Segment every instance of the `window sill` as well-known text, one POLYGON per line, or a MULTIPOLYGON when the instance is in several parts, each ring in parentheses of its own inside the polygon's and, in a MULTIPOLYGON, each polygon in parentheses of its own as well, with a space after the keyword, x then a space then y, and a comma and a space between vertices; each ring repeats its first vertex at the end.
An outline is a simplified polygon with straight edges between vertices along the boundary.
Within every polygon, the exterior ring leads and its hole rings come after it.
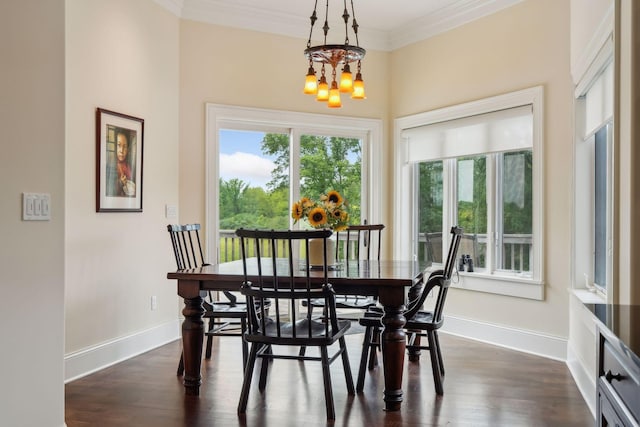
POLYGON ((570 291, 574 296, 584 304, 604 304, 607 302, 605 296, 595 291, 591 291, 585 288, 579 289, 575 288, 571 288, 570 291))
POLYGON ((544 283, 530 278, 502 275, 493 275, 480 272, 466 273, 462 272, 454 276, 451 285, 454 288, 483 292, 515 297, 538 300, 544 300, 544 283))

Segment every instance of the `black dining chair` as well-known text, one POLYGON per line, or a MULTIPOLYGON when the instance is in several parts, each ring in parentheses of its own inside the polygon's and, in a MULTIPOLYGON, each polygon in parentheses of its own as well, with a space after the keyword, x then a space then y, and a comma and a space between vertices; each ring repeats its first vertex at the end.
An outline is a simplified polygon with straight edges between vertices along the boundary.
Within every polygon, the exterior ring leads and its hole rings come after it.
MULTIPOLYGON (((366 261, 375 260, 380 261, 382 237, 382 230, 386 227, 382 224, 365 224, 355 225, 351 225, 344 231, 336 233, 337 244, 337 252, 342 251, 342 253, 337 253, 336 259, 341 259, 347 262, 354 260, 359 261, 366 261)), ((356 309, 365 310, 373 306, 377 305, 377 297, 365 296, 339 295, 336 299, 336 305, 338 309, 356 309)))
MULTIPOLYGON (((245 414, 255 365, 258 358, 262 359, 259 383, 259 390, 264 393, 267 383, 267 374, 270 367, 269 360, 278 359, 320 361, 322 365, 327 420, 335 420, 335 411, 329 364, 341 356, 348 393, 355 394, 344 335, 350 326, 350 321, 337 319, 335 302, 336 296, 328 280, 328 269, 326 259, 326 240, 332 233, 328 230, 303 231, 299 230, 273 231, 239 229, 235 232, 239 236, 244 269, 244 280, 240 292, 246 296, 249 309, 249 322, 244 338, 251 346, 238 407, 238 414, 245 414), (298 251, 309 253, 309 239, 323 239, 324 255, 325 260, 322 271, 313 271, 308 258, 300 260, 294 258, 298 251), (281 352, 281 346, 304 347, 319 347, 320 357, 294 355, 290 352, 281 352), (325 314, 320 318, 311 317, 309 302, 314 299, 324 299, 325 314), (277 249, 281 241, 286 242, 287 254, 284 259, 277 249), (328 348, 338 341, 339 347, 330 357, 328 348), (249 247, 255 248, 255 257, 248 258, 249 247), (270 300, 271 313, 265 309, 265 300, 270 300), (306 301, 307 311, 302 306, 301 301, 306 301)), ((273 390, 274 397, 287 399, 282 390, 273 390)))
MULTIPOLYGON (((350 261, 361 261, 380 260, 382 237, 382 230, 386 227, 382 224, 366 224, 366 220, 364 224, 356 225, 349 225, 347 229, 339 232, 335 232, 336 246, 336 260, 340 263, 346 263, 350 261)), ((377 304, 377 297, 370 296, 348 295, 336 295, 336 307, 339 309, 352 309, 365 310, 377 304)), ((322 308, 323 300, 311 301, 312 307, 322 308)))
MULTIPOLYGON (((204 292, 204 299, 203 306, 205 311, 203 318, 209 319, 205 336, 207 337, 205 358, 210 359, 212 351, 212 341, 214 336, 233 336, 242 337, 247 325, 247 316, 246 303, 238 301, 237 295, 227 291, 221 292, 222 298, 216 298, 212 291, 204 292)), ((168 225, 167 230, 169 232, 178 270, 197 268, 209 265, 205 260, 200 238, 200 224, 186 224, 182 225, 168 225)), ((242 340, 243 368, 245 366, 248 354, 248 345, 242 340)), ((176 375, 182 376, 184 372, 184 357, 182 353, 176 375)))
MULTIPOLYGON (((355 225, 349 225, 347 229, 339 232, 334 233, 337 242, 336 247, 336 260, 341 263, 346 263, 350 261, 361 261, 380 260, 382 237, 382 230, 386 227, 382 224, 367 224, 365 220, 365 224, 355 225)), ((377 297, 372 296, 352 295, 336 295, 336 306, 338 310, 338 316, 344 318, 355 310, 366 310, 377 305, 378 302, 377 297)), ((311 300, 311 311, 315 307, 323 309, 323 299, 311 300)), ((300 350, 300 355, 304 355, 305 351, 304 346, 300 350)), ((307 301, 303 301, 304 306, 307 301)))
MULTIPOLYGON (((442 269, 433 271, 428 276, 424 275, 416 282, 409 291, 408 309, 405 313, 406 323, 404 327, 407 335, 407 350, 415 355, 421 350, 429 350, 436 393, 442 396, 443 388, 444 364, 438 336, 438 330, 443 325, 444 319, 443 315, 444 305, 456 262, 456 258, 463 231, 460 227, 454 226, 451 230, 450 245, 446 261, 442 269), (422 309, 428 295, 433 292, 437 294, 433 309, 428 311, 422 309), (420 337, 426 337, 429 345, 421 345, 420 337)), ((360 393, 364 388, 364 381, 367 368, 367 359, 371 360, 381 343, 381 335, 378 331, 382 326, 382 314, 378 311, 370 311, 358 320, 360 324, 365 327, 365 333, 359 368, 356 390, 360 393)))

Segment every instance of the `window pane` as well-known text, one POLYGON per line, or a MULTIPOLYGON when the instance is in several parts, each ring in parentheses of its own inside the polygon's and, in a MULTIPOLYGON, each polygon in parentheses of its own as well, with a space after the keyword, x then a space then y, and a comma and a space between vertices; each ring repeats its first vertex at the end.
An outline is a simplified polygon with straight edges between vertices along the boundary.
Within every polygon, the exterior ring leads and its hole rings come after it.
POLYGON ((473 269, 486 267, 487 216, 486 177, 486 156, 471 156, 457 158, 457 213, 458 225, 463 228, 464 234, 458 251, 459 255, 469 255, 473 261, 473 269))
POLYGON ((418 259, 423 259, 435 263, 443 263, 443 244, 442 240, 443 220, 443 161, 432 161, 430 162, 422 162, 417 165, 418 173, 418 237, 416 240, 418 242, 418 259))
POLYGON ((336 190, 342 195, 346 202, 348 210, 350 224, 360 224, 361 220, 367 218, 361 218, 361 193, 362 141, 356 138, 347 138, 327 136, 302 135, 300 145, 300 195, 317 201, 320 196, 331 190, 336 190))
POLYGON ((595 136, 594 187, 594 276, 594 283, 602 288, 606 288, 607 282, 606 266, 607 262, 607 252, 606 248, 607 236, 607 148, 607 127, 605 126, 596 132, 595 136))
POLYGON ((219 137, 220 144, 219 165, 219 192, 220 262, 241 258, 235 240, 235 230, 240 227, 275 229, 289 229, 289 136, 285 134, 277 134, 251 131, 221 130, 219 137))
POLYGON ((502 176, 502 235, 498 237, 501 243, 497 259, 497 268, 521 272, 530 272, 532 263, 532 208, 532 151, 527 150, 502 154, 503 171, 502 176))

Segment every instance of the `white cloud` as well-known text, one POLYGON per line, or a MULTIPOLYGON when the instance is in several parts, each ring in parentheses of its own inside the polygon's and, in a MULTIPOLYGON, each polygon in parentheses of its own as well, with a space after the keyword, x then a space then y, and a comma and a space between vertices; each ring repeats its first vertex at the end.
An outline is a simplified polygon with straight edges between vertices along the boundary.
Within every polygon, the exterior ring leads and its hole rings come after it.
POLYGON ((275 164, 270 160, 251 153, 241 152, 236 152, 232 154, 220 154, 220 177, 225 180, 236 178, 248 183, 253 187, 259 186, 264 187, 271 178, 271 171, 275 168, 275 164))

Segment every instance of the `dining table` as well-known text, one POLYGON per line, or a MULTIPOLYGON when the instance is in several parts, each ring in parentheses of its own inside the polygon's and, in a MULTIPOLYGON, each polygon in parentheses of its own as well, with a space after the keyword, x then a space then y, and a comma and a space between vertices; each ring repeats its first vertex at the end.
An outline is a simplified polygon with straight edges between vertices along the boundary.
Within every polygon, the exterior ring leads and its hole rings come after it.
MULTIPOLYGON (((406 320, 404 316, 408 290, 416 281, 421 279, 426 266, 424 262, 414 261, 382 260, 360 261, 343 261, 339 266, 328 271, 329 280, 336 294, 349 295, 374 296, 383 308, 382 359, 385 389, 383 396, 386 411, 399 411, 403 399, 402 382, 406 342, 404 327, 406 320)), ((202 381, 201 371, 203 340, 204 336, 203 305, 204 297, 208 291, 239 291, 244 279, 244 268, 242 259, 197 268, 172 271, 167 274, 167 279, 177 280, 177 294, 184 299, 182 334, 184 365, 184 386, 186 395, 198 395, 202 381)), ((248 263, 247 272, 247 280, 258 280, 256 263, 248 263)), ((310 272, 312 279, 316 277, 320 282, 323 277, 323 270, 310 272)), ((307 273, 300 269, 300 277, 307 273)))

